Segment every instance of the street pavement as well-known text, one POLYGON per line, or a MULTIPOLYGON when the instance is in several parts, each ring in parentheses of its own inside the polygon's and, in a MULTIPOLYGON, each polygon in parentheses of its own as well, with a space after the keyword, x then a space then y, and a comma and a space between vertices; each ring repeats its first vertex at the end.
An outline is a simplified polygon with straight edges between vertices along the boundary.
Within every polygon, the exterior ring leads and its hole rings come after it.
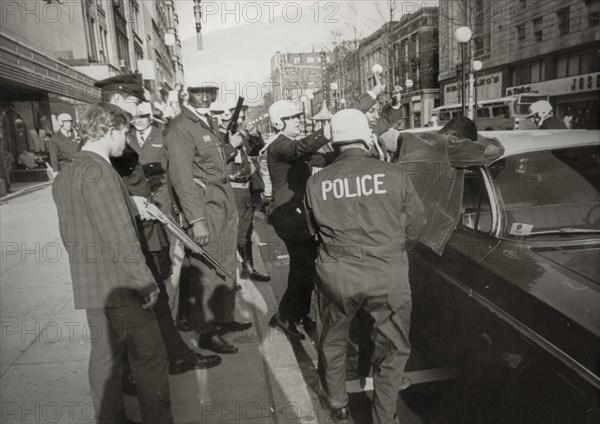
MULTIPOLYGON (((83 311, 74 311, 68 257, 60 238, 55 207, 51 195, 51 187, 47 186, 23 195, 4 199, 0 208, 2 255, 0 274, 0 310, 1 330, 0 361, 1 423, 93 423, 94 417, 87 376, 90 336, 83 311)), ((243 333, 227 335, 239 348, 239 354, 223 355, 222 365, 209 370, 198 370, 170 377, 172 408, 176 423, 313 423, 329 421, 326 414, 316 408, 291 346, 282 334, 268 326, 268 319, 276 311, 277 303, 270 284, 239 280, 243 288, 239 293, 236 308, 236 320, 255 323, 252 329, 243 333)), ((135 398, 126 398, 130 419, 136 419, 135 398)), ((186 341, 198 350, 194 333, 183 333, 186 341)), ((264 271, 264 266, 258 257, 256 266, 264 271)))

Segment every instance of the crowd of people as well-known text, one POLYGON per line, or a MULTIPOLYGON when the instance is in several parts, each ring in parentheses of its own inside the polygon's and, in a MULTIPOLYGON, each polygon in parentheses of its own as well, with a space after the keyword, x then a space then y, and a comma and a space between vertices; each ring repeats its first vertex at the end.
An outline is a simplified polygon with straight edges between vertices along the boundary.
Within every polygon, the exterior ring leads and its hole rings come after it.
MULTIPOLYGON (((372 369, 374 380, 373 423, 396 423, 396 401, 410 349, 409 330, 411 307, 407 252, 419 239, 426 245, 439 250, 439 240, 429 240, 430 234, 450 234, 453 226, 429 220, 431 207, 448 207, 447 215, 459 217, 451 207, 428 195, 422 181, 413 181, 406 169, 407 162, 425 164, 430 159, 442 162, 440 172, 459 163, 487 162, 499 157, 503 151, 499 143, 479 137, 474 123, 462 116, 422 137, 428 150, 421 151, 410 135, 401 134, 400 86, 391 90, 391 102, 381 110, 378 99, 385 89, 375 74, 375 85, 313 134, 301 136, 301 112, 292 101, 282 100, 270 105, 269 118, 276 135, 267 145, 257 128, 245 123, 246 109, 212 110, 219 89, 210 85, 189 87, 179 115, 163 126, 143 89, 141 74, 123 74, 97 82, 103 100, 81 112, 79 124, 84 141, 75 146, 68 136, 72 119, 64 116, 55 142, 53 195, 58 211, 60 234, 68 248, 76 309, 85 309, 89 324, 103 336, 92 339, 89 367, 90 386, 99 424, 126 422, 122 393, 137 394, 143 423, 173 423, 169 398, 168 375, 219 366, 222 354, 235 354, 239 349, 224 337, 225 333, 249 330, 253 323, 234 320, 236 293, 242 288, 235 279, 241 261, 240 277, 268 283, 270 277, 254 269, 252 239, 254 211, 262 205, 265 183, 257 155, 266 153, 272 193, 269 222, 286 247, 290 258, 287 288, 269 324, 281 330, 291 342, 304 339, 304 332, 315 331, 317 324, 310 314, 312 295, 316 295, 321 325, 318 346, 319 400, 337 422, 351 422, 345 383, 347 346, 351 321, 357 320, 364 338, 358 345, 368 358, 365 376, 372 369), (181 264, 172 254, 174 238, 149 210, 151 204, 180 226, 203 252, 187 247, 181 264), (198 346, 214 353, 206 356, 188 346, 177 330, 197 332, 198 346), (168 283, 176 266, 181 267, 178 298, 169 297, 168 283), (90 243, 98 244, 101 260, 90 262, 82 249, 90 243)), ((532 119, 548 122, 547 109, 532 110, 532 119)), ((453 168, 453 179, 461 184, 462 172, 453 168)))

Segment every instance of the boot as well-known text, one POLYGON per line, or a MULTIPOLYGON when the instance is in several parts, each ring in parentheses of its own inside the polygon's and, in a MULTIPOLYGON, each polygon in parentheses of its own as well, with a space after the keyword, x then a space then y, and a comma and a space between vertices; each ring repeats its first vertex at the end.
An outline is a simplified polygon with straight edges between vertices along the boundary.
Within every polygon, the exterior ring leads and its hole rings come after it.
POLYGON ((254 269, 252 255, 252 245, 250 242, 244 245, 238 245, 238 250, 242 259, 242 270, 240 274, 240 278, 249 279, 261 282, 266 282, 270 281, 270 276, 261 274, 254 269))

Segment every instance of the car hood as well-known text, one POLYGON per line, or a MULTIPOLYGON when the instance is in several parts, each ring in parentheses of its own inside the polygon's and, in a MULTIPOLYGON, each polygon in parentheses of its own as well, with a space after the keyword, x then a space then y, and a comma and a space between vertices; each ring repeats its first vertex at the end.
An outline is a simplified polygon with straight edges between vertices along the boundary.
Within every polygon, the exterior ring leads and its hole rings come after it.
POLYGON ((573 272, 590 280, 595 283, 600 285, 600 248, 590 248, 592 249, 568 250, 555 250, 536 252, 539 255, 573 272))

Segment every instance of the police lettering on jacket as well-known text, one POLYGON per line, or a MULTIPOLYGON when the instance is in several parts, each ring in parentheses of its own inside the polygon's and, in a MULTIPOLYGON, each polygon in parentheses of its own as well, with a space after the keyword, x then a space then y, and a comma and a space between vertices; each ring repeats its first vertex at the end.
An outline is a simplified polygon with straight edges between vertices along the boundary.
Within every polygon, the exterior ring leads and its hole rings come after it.
POLYGON ((377 174, 371 175, 367 174, 362 176, 331 180, 326 180, 321 182, 321 190, 323 201, 333 197, 337 199, 344 198, 350 198, 383 194, 388 193, 382 187, 385 174, 377 174))

